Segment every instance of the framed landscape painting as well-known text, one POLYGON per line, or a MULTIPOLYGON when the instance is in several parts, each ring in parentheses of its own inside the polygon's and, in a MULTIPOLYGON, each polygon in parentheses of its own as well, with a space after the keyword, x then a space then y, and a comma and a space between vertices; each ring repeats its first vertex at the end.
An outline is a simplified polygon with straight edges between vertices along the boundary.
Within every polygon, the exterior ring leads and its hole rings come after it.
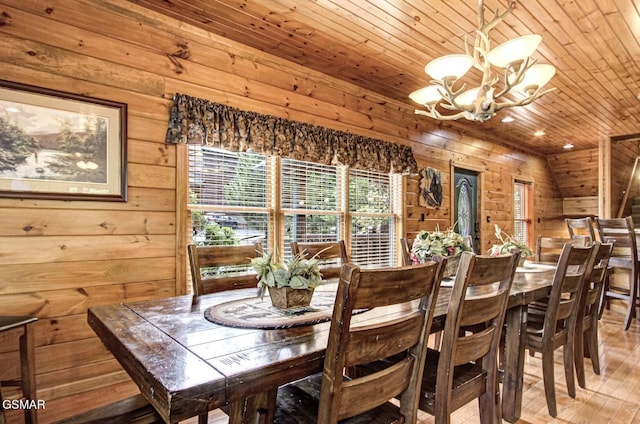
POLYGON ((0 197, 30 198, 69 200, 127 201, 126 165, 127 111, 126 104, 0 80, 0 197))

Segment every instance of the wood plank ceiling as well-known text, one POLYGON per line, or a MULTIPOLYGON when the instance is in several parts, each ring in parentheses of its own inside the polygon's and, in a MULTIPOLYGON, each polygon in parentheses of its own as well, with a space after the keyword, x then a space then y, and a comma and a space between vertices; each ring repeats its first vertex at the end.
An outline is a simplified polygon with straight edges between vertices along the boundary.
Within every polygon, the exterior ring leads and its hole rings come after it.
MULTIPOLYGON (((417 106, 406 97, 410 92, 429 84, 429 78, 424 72, 424 65, 437 56, 465 52, 465 35, 471 44, 477 27, 477 0, 170 0, 130 0, 140 5, 241 43, 360 86, 393 100, 411 113, 417 106)), ((557 73, 548 86, 558 89, 528 106, 504 110, 484 124, 462 120, 452 125, 477 126, 492 139, 546 154, 562 153, 564 144, 572 143, 577 150, 596 148, 600 138, 640 134, 640 0, 520 0, 511 14, 491 32, 493 46, 519 35, 534 33, 542 35, 542 42, 534 56, 540 62, 556 65, 557 73), (517 120, 507 125, 501 119, 509 114, 517 120), (542 129, 546 134, 540 138, 532 135, 542 129)), ((485 0, 488 13, 506 8, 508 0, 485 0)))

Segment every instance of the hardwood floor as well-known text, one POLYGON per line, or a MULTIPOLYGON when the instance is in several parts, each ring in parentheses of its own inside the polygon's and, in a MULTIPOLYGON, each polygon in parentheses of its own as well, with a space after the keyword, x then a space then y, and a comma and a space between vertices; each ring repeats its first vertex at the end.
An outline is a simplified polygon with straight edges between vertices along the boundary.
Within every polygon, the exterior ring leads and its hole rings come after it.
MULTIPOLYGON (((525 363, 524 387, 522 415, 519 424, 559 423, 640 424, 640 324, 637 319, 632 322, 631 328, 627 331, 622 330, 623 315, 606 311, 600 322, 600 351, 601 375, 595 375, 591 367, 590 360, 586 360, 585 367, 587 389, 577 388, 576 398, 572 399, 567 394, 562 361, 562 353, 559 349, 555 355, 555 365, 556 393, 558 405, 558 417, 555 419, 548 415, 543 386, 540 356, 534 357, 527 356, 525 363)), ((453 413, 451 422, 457 424, 472 424, 479 423, 477 402, 473 402, 453 413)), ((209 414, 209 424, 222 424, 228 422, 226 415, 219 411, 215 411, 209 414)), ((425 413, 419 412, 419 424, 434 424, 433 417, 425 413)), ((197 423, 195 419, 184 422, 190 424, 197 423)))

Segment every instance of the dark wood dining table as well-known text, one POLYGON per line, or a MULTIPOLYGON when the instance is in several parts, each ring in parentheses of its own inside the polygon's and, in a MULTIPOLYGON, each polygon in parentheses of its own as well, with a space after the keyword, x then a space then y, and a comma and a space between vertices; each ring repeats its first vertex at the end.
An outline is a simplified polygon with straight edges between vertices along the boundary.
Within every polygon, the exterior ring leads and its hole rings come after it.
MULTIPOLYGON (((205 318, 205 311, 214 305, 258 295, 256 289, 245 289, 204 295, 194 306, 190 295, 137 302, 89 307, 88 323, 167 423, 174 423, 224 406, 228 407, 230 423, 269 421, 277 387, 322 370, 330 322, 279 329, 238 328, 214 323, 205 318)), ((525 352, 523 342, 526 326, 526 304, 548 295, 554 272, 554 267, 540 268, 519 268, 511 292, 506 320, 506 340, 502 398, 503 418, 514 423, 520 416, 525 352)), ((443 325, 451 290, 445 284, 441 287, 434 318, 434 330, 443 325)), ((370 310, 357 317, 362 322, 376 318, 378 311, 370 310)), ((329 285, 318 289, 332 290, 329 285)))

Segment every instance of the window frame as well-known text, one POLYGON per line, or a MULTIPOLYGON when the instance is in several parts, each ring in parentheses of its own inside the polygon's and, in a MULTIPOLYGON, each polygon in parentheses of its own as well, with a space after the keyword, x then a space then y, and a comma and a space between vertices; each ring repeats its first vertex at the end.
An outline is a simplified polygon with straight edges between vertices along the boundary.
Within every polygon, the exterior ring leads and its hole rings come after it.
POLYGON ((520 240, 530 247, 535 243, 534 236, 533 221, 534 223, 533 192, 534 187, 533 182, 519 179, 513 179, 513 200, 512 204, 513 210, 513 236, 517 237, 516 232, 517 224, 520 223, 524 224, 526 240, 520 240), (522 207, 524 217, 517 217, 516 197, 516 191, 518 187, 522 187, 525 198, 522 207))
POLYGON ((349 187, 350 175, 349 168, 345 166, 336 166, 338 186, 336 195, 337 211, 321 211, 282 207, 281 191, 282 183, 282 162, 284 158, 273 156, 265 156, 267 171, 267 178, 266 191, 267 203, 265 207, 255 207, 220 205, 203 205, 191 203, 189 195, 190 189, 190 153, 189 148, 185 146, 184 152, 184 169, 182 173, 185 177, 185 199, 183 205, 187 205, 184 223, 184 249, 187 244, 192 242, 191 219, 192 211, 197 210, 212 212, 230 213, 237 212, 256 212, 268 214, 268 245, 262 247, 274 252, 275 260, 282 261, 285 250, 285 215, 290 214, 333 214, 339 217, 339 230, 340 238, 344 239, 347 250, 350 254, 352 247, 351 239, 352 235, 351 227, 353 218, 359 216, 388 217, 393 226, 389 236, 390 253, 389 264, 396 266, 399 262, 397 240, 401 230, 403 208, 402 203, 402 175, 389 173, 390 209, 389 213, 359 212, 353 212, 349 210, 349 187))

